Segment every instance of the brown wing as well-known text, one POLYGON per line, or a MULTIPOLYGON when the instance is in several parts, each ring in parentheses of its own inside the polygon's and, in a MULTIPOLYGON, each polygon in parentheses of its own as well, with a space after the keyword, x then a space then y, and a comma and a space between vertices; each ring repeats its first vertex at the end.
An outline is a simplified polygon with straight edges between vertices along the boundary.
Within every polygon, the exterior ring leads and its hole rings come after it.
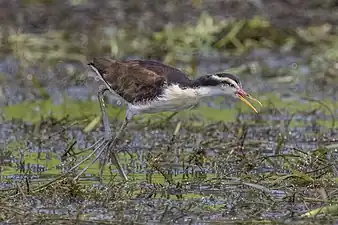
POLYGON ((152 71, 163 76, 165 76, 167 83, 170 84, 177 83, 183 86, 188 86, 190 85, 192 81, 187 77, 187 75, 180 70, 171 66, 163 64, 163 63, 151 60, 130 60, 133 62, 137 63, 142 67, 152 71))
POLYGON ((135 103, 141 101, 154 99, 162 93, 162 88, 166 81, 166 77, 160 73, 147 69, 146 67, 140 66, 140 61, 135 60, 127 61, 123 61, 115 60, 104 58, 94 58, 92 63, 88 64, 98 70, 98 72, 101 77, 106 83, 112 89, 129 103, 135 103))

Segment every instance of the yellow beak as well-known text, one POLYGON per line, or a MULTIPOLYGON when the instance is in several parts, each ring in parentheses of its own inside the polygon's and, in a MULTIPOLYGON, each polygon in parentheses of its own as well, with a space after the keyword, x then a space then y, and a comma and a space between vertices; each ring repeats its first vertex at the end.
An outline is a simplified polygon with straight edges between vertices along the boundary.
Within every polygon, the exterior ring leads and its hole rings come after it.
MULTIPOLYGON (((257 113, 258 113, 258 112, 254 106, 246 99, 241 95, 238 95, 241 100, 245 103, 257 113)), ((254 101, 260 104, 261 107, 262 105, 262 103, 258 100, 249 95, 246 96, 249 98, 249 99, 254 101)))

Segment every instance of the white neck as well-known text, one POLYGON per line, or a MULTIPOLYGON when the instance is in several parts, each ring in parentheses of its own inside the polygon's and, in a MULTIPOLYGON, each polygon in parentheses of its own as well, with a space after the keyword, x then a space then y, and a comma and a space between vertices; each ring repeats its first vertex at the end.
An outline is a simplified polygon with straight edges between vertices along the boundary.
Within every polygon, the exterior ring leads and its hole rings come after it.
POLYGON ((162 100, 167 101, 176 99, 182 101, 184 101, 190 99, 194 101, 205 97, 218 96, 232 95, 233 94, 233 90, 228 88, 226 88, 219 86, 208 87, 206 86, 201 86, 197 88, 189 88, 183 89, 177 85, 171 85, 164 91, 163 95, 159 97, 159 100, 162 100))
POLYGON ((231 90, 229 90, 219 87, 215 87, 216 86, 212 87, 200 87, 194 90, 198 93, 197 94, 202 98, 204 97, 219 96, 229 95, 231 94, 231 90))

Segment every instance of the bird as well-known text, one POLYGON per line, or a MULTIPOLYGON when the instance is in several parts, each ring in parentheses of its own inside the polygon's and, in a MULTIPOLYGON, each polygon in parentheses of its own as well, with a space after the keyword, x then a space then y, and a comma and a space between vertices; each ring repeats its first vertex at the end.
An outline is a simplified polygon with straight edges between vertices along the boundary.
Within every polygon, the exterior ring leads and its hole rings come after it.
MULTIPOLYGON (((133 117, 142 114, 149 114, 163 112, 170 112, 177 113, 186 109, 191 109, 196 107, 202 98, 214 96, 231 96, 240 99, 257 113, 256 109, 247 99, 253 100, 263 106, 260 102, 247 93, 242 87, 241 82, 237 76, 233 74, 224 72, 213 73, 201 76, 195 79, 190 79, 187 74, 174 67, 155 60, 142 60, 138 59, 126 60, 121 60, 104 57, 95 57, 87 64, 96 74, 99 79, 103 82, 98 91, 98 98, 101 110, 104 129, 104 139, 94 151, 101 149, 94 160, 96 160, 105 148, 109 148, 114 144, 133 117), (126 102, 127 108, 124 121, 113 139, 106 109, 104 95, 107 90, 126 102)), ((115 152, 110 152, 113 158, 121 175, 124 180, 128 179, 126 175, 118 161, 115 152)))

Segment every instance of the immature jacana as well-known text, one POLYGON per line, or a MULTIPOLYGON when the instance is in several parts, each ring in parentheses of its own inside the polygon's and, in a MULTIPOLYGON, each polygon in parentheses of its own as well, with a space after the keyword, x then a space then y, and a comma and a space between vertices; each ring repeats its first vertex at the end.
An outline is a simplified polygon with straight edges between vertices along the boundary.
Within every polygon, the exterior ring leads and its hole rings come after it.
MULTIPOLYGON (((178 69, 156 61, 146 60, 131 60, 123 61, 104 58, 94 58, 92 62, 88 64, 96 73, 100 79, 104 82, 105 86, 98 91, 98 97, 101 109, 105 132, 105 139, 95 151, 101 149, 95 161, 103 151, 113 143, 115 142, 127 125, 130 120, 136 115, 143 113, 154 113, 168 111, 177 112, 185 109, 194 108, 202 98, 213 96, 232 96, 240 99, 257 112, 255 108, 246 98, 256 101, 261 105, 259 101, 255 99, 243 90, 241 83, 236 75, 225 73, 217 73, 202 76, 194 80, 189 79, 187 75, 178 69), (123 99, 128 105, 125 119, 114 139, 111 136, 111 132, 103 96, 107 90, 123 99)), ((128 179, 127 178, 121 167, 120 172, 124 179, 128 179)), ((117 158, 115 158, 116 163, 118 164, 117 158)), ((114 153, 112 155, 116 157, 114 153)))

